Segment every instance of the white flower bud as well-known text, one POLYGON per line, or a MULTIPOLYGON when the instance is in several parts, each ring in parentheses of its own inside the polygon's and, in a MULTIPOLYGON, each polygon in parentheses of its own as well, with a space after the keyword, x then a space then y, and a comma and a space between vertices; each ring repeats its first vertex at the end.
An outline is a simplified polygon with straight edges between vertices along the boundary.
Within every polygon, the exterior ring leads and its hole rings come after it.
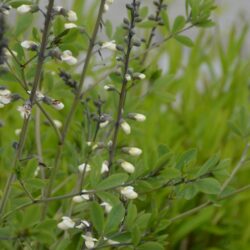
MULTIPOLYGON (((74 196, 72 200, 74 201, 72 202, 79 203, 90 200, 90 195, 88 194, 83 194, 75 196, 74 196)), ((82 193, 87 192, 87 190, 82 190, 82 193)))
POLYGON ((99 128, 104 128, 109 124, 109 120, 105 120, 107 121, 101 122, 99 126, 101 127, 99 128))
POLYGON ((131 79, 132 79, 130 74, 126 74, 125 77, 125 78, 127 81, 131 81, 131 79))
POLYGON ((107 12, 109 9, 109 5, 105 3, 104 8, 104 12, 107 12))
POLYGON ((22 5, 17 8, 17 12, 21 14, 24 14, 30 12, 32 8, 32 7, 33 6, 24 4, 22 5))
POLYGON ((65 23, 64 26, 65 29, 71 29, 79 27, 75 24, 73 23, 65 23))
POLYGON ((135 169, 134 165, 133 165, 130 163, 126 161, 120 160, 120 166, 127 172, 131 174, 134 173, 135 169))
POLYGON ((109 203, 105 202, 102 202, 100 205, 104 207, 106 213, 110 213, 112 209, 112 207, 109 203))
MULTIPOLYGON (((36 97, 37 101, 41 101, 44 97, 44 96, 40 91, 36 91, 36 97)), ((30 96, 31 92, 29 89, 27 92, 30 96)))
POLYGON ((136 113, 130 113, 129 115, 128 113, 128 118, 135 120, 139 122, 144 122, 146 120, 146 116, 142 114, 136 113))
POLYGON ((146 78, 146 75, 142 73, 141 72, 138 76, 139 79, 142 80, 146 78))
POLYGON ((22 42, 21 41, 21 46, 26 49, 31 50, 36 50, 38 46, 39 45, 35 42, 26 40, 22 42))
POLYGON ((57 227, 62 230, 67 230, 71 228, 74 228, 75 224, 75 222, 70 218, 65 216, 63 217, 62 218, 62 222, 58 223, 57 227))
POLYGON ((120 191, 123 196, 128 199, 135 199, 139 196, 138 195, 134 190, 134 187, 130 186, 129 186, 122 188, 121 191, 120 191))
POLYGON ((134 147, 126 147, 122 148, 122 150, 123 152, 133 156, 138 156, 142 154, 142 150, 138 148, 134 147))
POLYGON ((65 50, 67 51, 63 51, 63 52, 60 58, 61 58, 62 61, 65 62, 70 65, 75 65, 77 62, 77 57, 76 59, 73 55, 72 57, 72 52, 69 50, 65 50))
POLYGON ((82 237, 83 237, 85 241, 85 245, 87 249, 93 249, 95 245, 95 242, 99 241, 95 238, 94 239, 90 233, 86 235, 82 235, 82 237))
POLYGON ((54 124, 58 129, 62 128, 62 122, 58 120, 53 120, 54 124))
POLYGON ((31 114, 31 109, 30 105, 25 105, 23 106, 19 106, 17 107, 17 111, 19 111, 22 118, 24 119, 28 119, 31 114))
POLYGON ((16 129, 15 131, 15 135, 19 136, 21 133, 21 129, 16 129))
POLYGON ((131 133, 131 128, 129 124, 125 121, 122 121, 120 125, 121 125, 121 127, 125 134, 127 134, 127 135, 131 133))
POLYGON ((51 105, 57 110, 62 110, 64 108, 64 104, 58 100, 52 100, 51 105))
POLYGON ((103 49, 108 49, 114 51, 116 51, 116 41, 115 40, 111 40, 113 41, 105 42, 103 43, 101 47, 103 49))
POLYGON ((101 170, 101 174, 108 172, 109 172, 109 170, 108 161, 104 161, 102 164, 101 170))
POLYGON ((77 21, 78 19, 77 15, 74 11, 70 10, 67 12, 67 17, 68 21, 73 22, 77 21))
POLYGON ((88 164, 84 163, 78 166, 78 168, 80 173, 83 173, 85 170, 86 173, 91 171, 91 166, 88 164))
POLYGON ((82 229, 84 229, 90 227, 90 223, 89 222, 85 220, 81 220, 79 224, 75 226, 75 228, 82 229))

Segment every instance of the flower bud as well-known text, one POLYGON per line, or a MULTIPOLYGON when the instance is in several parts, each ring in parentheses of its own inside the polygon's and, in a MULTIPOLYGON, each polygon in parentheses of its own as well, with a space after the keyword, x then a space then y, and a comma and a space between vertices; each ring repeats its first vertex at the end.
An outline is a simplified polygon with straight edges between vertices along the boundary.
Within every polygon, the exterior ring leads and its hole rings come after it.
POLYGON ((105 211, 107 214, 111 212, 112 208, 112 207, 109 203, 105 202, 102 202, 100 205, 104 207, 105 211))
POLYGON ((109 172, 109 170, 108 161, 104 161, 102 164, 101 170, 101 174, 103 174, 107 172, 109 172))
POLYGON ((57 227, 62 230, 67 230, 71 228, 74 228, 75 224, 75 223, 71 218, 64 216, 63 218, 62 216, 62 221, 59 223, 58 223, 57 227))
POLYGON ((67 17, 68 21, 73 22, 77 21, 78 19, 77 15, 74 11, 70 10, 67 12, 67 17))
POLYGON ((134 187, 130 186, 129 186, 122 188, 121 191, 120 191, 123 196, 128 199, 135 199, 139 196, 138 195, 134 190, 134 187))
POLYGON ((122 121, 120 125, 125 134, 129 135, 131 132, 131 128, 129 124, 125 121, 122 121))
POLYGON ((90 233, 89 233, 85 235, 82 235, 82 237, 83 237, 85 241, 85 245, 87 249, 93 249, 95 246, 95 242, 98 241, 95 237, 94 239, 90 233))
POLYGON ((128 118, 132 119, 139 122, 144 122, 146 120, 146 116, 142 114, 136 113, 129 113, 128 116, 128 118))
POLYGON ((21 46, 26 49, 33 51, 37 51, 38 48, 38 44, 35 42, 26 40, 22 42, 21 41, 21 46))
POLYGON ((54 100, 56 99, 52 100, 51 104, 54 108, 58 110, 62 110, 64 108, 64 104, 58 100, 54 100))
MULTIPOLYGON (((90 199, 90 195, 88 194, 83 194, 75 196, 74 196, 72 200, 74 201, 72 202, 79 203, 86 201, 89 201, 90 199)), ((87 192, 86 190, 82 190, 82 193, 87 192)))
POLYGON ((85 229, 90 227, 91 226, 89 222, 85 220, 81 220, 80 223, 78 223, 75 227, 75 228, 80 229, 85 229))
POLYGON ((133 78, 138 80, 142 80, 146 78, 146 75, 142 73, 134 73, 133 76, 133 78))
POLYGON ((24 4, 22 5, 17 8, 17 12, 21 14, 24 14, 30 12, 32 9, 32 7, 33 6, 24 4))
POLYGON ((103 43, 101 47, 103 49, 108 49, 114 51, 116 51, 116 41, 115 40, 111 40, 113 41, 105 42, 103 43))
POLYGON ((61 56, 61 60, 64 62, 65 62, 70 65, 75 65, 77 62, 77 57, 76 59, 73 55, 72 57, 72 52, 70 50, 66 50, 65 52, 64 50, 61 56))
POLYGON ((126 147, 122 148, 122 150, 123 152, 128 154, 132 156, 138 156, 142 154, 142 150, 138 148, 134 147, 126 147))
POLYGON ((78 166, 78 168, 80 173, 83 173, 85 170, 86 173, 91 171, 91 166, 88 164, 84 163, 78 166))
POLYGON ((120 166, 127 172, 131 174, 134 173, 135 169, 134 165, 132 165, 132 164, 128 162, 123 160, 119 160, 120 166))

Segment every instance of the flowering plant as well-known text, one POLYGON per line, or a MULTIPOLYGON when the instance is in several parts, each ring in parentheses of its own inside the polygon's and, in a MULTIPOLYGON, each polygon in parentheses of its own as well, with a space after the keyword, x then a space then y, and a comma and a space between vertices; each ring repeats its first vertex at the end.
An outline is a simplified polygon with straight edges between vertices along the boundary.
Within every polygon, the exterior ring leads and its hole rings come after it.
MULTIPOLYGON (((170 73, 165 74, 158 61, 162 53, 167 50, 168 43, 175 49, 173 59, 177 61, 178 51, 182 46, 195 47, 193 40, 184 34, 188 30, 209 27, 213 25, 211 14, 215 7, 213 0, 185 0, 186 14, 178 16, 171 22, 168 16, 168 7, 164 0, 155 0, 150 8, 142 1, 136 0, 126 1, 122 5, 126 13, 121 24, 116 27, 109 21, 113 0, 99 0, 94 2, 88 11, 84 1, 72 1, 72 10, 62 6, 56 6, 54 0, 47 0, 45 9, 39 1, 11 1, 0 2, 0 61, 1 65, 0 110, 5 126, 15 130, 16 138, 10 149, 11 136, 4 133, 0 141, 1 153, 0 169, 7 169, 9 176, 2 190, 0 208, 0 222, 3 227, 0 231, 0 245, 7 249, 111 249, 165 249, 172 244, 168 239, 168 229, 171 224, 178 220, 230 197, 239 192, 230 190, 229 184, 246 159, 249 146, 248 142, 238 164, 231 174, 227 176, 227 163, 216 156, 207 156, 204 164, 195 164, 197 149, 189 149, 180 155, 165 145, 167 141, 162 137, 164 129, 155 118, 159 112, 165 112, 167 102, 173 113, 179 115, 178 93, 176 100, 172 100, 165 88, 169 84, 175 80, 170 73), (170 203, 181 200, 196 200, 197 196, 207 198, 201 205, 176 214, 170 203), (7 16, 13 12, 17 15, 16 27, 6 28, 7 16), (160 98, 164 99, 164 104, 158 112, 148 107, 148 102, 154 108, 160 98), (39 28, 31 24, 34 19, 43 17, 43 25, 39 28), (163 94, 156 101, 154 94, 163 94), (153 141, 155 134, 158 139, 153 141), (158 142, 164 141, 164 145, 158 142)), ((237 117, 230 123, 235 128, 238 121, 237 117)), ((178 75, 173 68, 173 75, 178 75)), ((179 135, 173 132, 173 136, 179 135)))

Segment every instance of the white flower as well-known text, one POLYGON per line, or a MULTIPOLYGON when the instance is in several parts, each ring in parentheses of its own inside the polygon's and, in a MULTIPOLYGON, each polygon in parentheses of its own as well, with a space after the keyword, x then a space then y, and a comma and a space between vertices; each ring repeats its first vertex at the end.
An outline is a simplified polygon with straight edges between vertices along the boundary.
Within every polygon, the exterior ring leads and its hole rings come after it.
POLYGON ((129 186, 122 188, 121 191, 120 191, 123 196, 128 199, 135 199, 139 196, 138 195, 134 190, 134 187, 130 186, 129 186))
POLYGON ((125 134, 127 134, 127 135, 131 133, 131 128, 129 124, 125 121, 122 121, 120 125, 121 125, 121 127, 125 134))
MULTIPOLYGON (((73 202, 78 203, 79 203, 90 200, 90 195, 88 194, 82 194, 80 195, 74 196, 73 198, 73 202)), ((83 193, 88 191, 86 191, 86 190, 82 190, 83 193)))
POLYGON ((62 110, 64 108, 64 104, 58 100, 55 100, 55 99, 51 101, 51 105, 57 110, 62 110))
POLYGON ((59 129, 62 127, 62 122, 58 120, 53 120, 55 126, 59 129))
POLYGON ((85 241, 85 245, 87 248, 88 249, 93 249, 95 245, 95 242, 99 241, 95 238, 94 239, 90 233, 89 234, 83 235, 81 236, 83 237, 85 241))
POLYGON ((67 17, 68 21, 73 22, 77 21, 78 19, 77 15, 74 11, 70 10, 67 12, 67 17))
POLYGON ((102 174, 106 172, 110 172, 109 171, 108 161, 104 161, 102 164, 101 170, 101 174, 102 174))
POLYGON ((9 90, 5 89, 4 90, 0 90, 0 104, 5 105, 10 103, 12 99, 11 94, 11 92, 9 90))
POLYGON ((127 81, 131 81, 131 79, 132 79, 130 74, 126 74, 125 77, 125 78, 127 81))
POLYGON ((88 164, 84 163, 78 166, 78 168, 80 173, 83 173, 84 171, 87 172, 91 171, 91 166, 88 164))
POLYGON ((85 229, 87 226, 87 228, 90 227, 90 223, 89 222, 85 220, 81 220, 80 223, 81 224, 76 225, 75 228, 81 229, 85 229))
POLYGON ((105 3, 104 8, 104 12, 107 12, 109 9, 109 5, 105 3))
POLYGON ((16 129, 15 131, 15 135, 19 136, 21 132, 21 129, 16 129))
POLYGON ((22 5, 17 8, 17 12, 21 14, 27 13, 31 11, 32 7, 31 5, 26 5, 24 4, 22 5))
POLYGON ((23 106, 19 106, 17 107, 17 111, 19 111, 22 118, 24 119, 28 119, 31 113, 31 106, 29 105, 25 105, 23 106))
POLYGON ((109 203, 105 202, 102 202, 100 205, 104 207, 106 213, 110 213, 112 209, 112 207, 109 203))
POLYGON ((65 29, 71 29, 79 27, 75 24, 73 23, 65 23, 64 26, 65 29))
POLYGON ((21 41, 21 46, 26 49, 34 50, 37 49, 38 45, 36 42, 26 40, 22 42, 21 41))
POLYGON ((74 228, 75 224, 75 223, 71 218, 64 216, 63 218, 62 216, 62 221, 59 223, 58 223, 57 227, 62 230, 67 230, 71 228, 74 228))
POLYGON ((111 85, 105 85, 104 88, 104 90, 108 91, 112 91, 115 90, 115 87, 111 85))
POLYGON ((133 156, 138 156, 142 154, 142 150, 138 148, 134 147, 124 147, 123 149, 122 147, 122 151, 133 156))
POLYGON ((99 126, 101 127, 99 128, 104 128, 109 124, 109 120, 105 120, 107 121, 101 122, 99 126))
POLYGON ((66 50, 65 52, 64 50, 61 56, 61 60, 65 62, 70 65, 73 65, 77 63, 77 57, 76 59, 73 55, 72 57, 72 52, 70 50, 66 50))
POLYGON ((116 41, 115 40, 111 40, 113 41, 104 42, 101 47, 103 49, 108 49, 114 51, 116 51, 116 41))
POLYGON ((120 166, 127 172, 130 173, 134 173, 135 169, 134 165, 133 165, 130 163, 126 161, 121 160, 120 162, 120 166))
POLYGON ((146 116, 142 114, 136 113, 130 113, 129 115, 128 113, 128 118, 135 120, 139 122, 144 122, 146 120, 146 116))
POLYGON ((141 72, 138 76, 138 78, 142 80, 146 78, 146 75, 142 73, 141 72))

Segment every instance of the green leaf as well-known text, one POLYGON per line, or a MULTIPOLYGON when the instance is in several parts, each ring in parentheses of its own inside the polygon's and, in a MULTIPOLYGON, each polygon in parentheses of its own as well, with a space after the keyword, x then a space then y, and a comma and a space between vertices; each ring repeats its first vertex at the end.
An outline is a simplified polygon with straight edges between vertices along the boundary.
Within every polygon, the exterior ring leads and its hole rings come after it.
POLYGON ((90 214, 91 220, 95 229, 96 229, 100 236, 102 234, 104 227, 104 215, 103 208, 96 202, 92 202, 90 206, 90 214))
POLYGON ((125 209, 121 203, 113 207, 111 211, 108 216, 105 226, 105 230, 104 231, 106 234, 116 230, 120 224, 123 219, 125 215, 125 209))
POLYGON ((193 42, 189 37, 181 35, 178 35, 174 36, 177 41, 186 46, 190 47, 194 46, 194 43, 193 42))
POLYGON ((175 19, 172 29, 172 33, 175 33, 179 31, 183 28, 184 28, 186 21, 184 16, 177 16, 175 19))
POLYGON ((197 181, 196 184, 199 190, 204 193, 209 194, 218 194, 220 192, 221 186, 219 182, 216 179, 212 178, 205 178, 197 181))
POLYGON ((105 179, 98 184, 96 188, 98 189, 96 190, 105 190, 110 189, 117 186, 124 184, 128 178, 128 175, 126 174, 114 174, 105 179))
POLYGON ((156 242, 149 242, 145 243, 141 245, 137 248, 135 249, 138 250, 164 250, 165 248, 160 244, 156 242))
POLYGON ((197 155, 197 150, 195 149, 191 149, 182 154, 177 163, 176 168, 180 170, 181 170, 188 164, 192 161, 196 159, 197 155))
POLYGON ((207 173, 217 166, 217 165, 219 162, 219 158, 216 154, 215 156, 213 156, 207 161, 203 164, 197 174, 197 176, 201 176, 207 173))
POLYGON ((137 208, 131 201, 128 206, 126 219, 125 224, 128 229, 128 230, 133 227, 134 223, 135 219, 136 221, 137 215, 137 208))

